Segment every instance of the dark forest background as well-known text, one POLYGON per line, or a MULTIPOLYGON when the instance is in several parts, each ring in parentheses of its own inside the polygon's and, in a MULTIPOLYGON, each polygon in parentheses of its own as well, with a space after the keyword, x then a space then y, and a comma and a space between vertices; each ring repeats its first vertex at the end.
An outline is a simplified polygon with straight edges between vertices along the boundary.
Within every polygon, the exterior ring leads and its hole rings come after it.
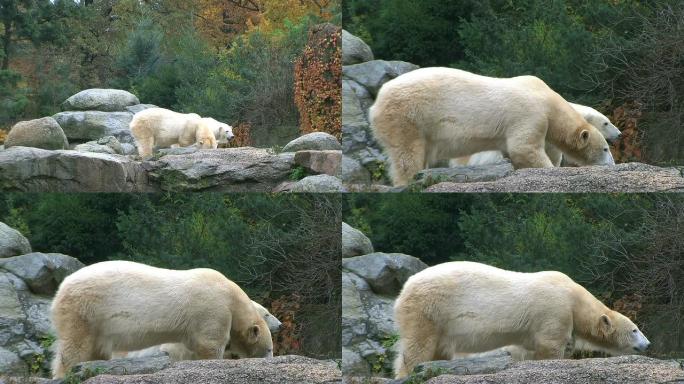
POLYGON ((641 161, 660 164, 684 164, 684 3, 678 0, 373 0, 345 0, 343 4, 343 24, 345 29, 365 40, 379 59, 408 61, 423 66, 449 66, 489 76, 508 77, 528 74, 538 76, 568 100, 595 107, 611 119, 623 132, 624 138, 615 146, 613 151, 617 161, 641 161))
POLYGON ((343 217, 345 222, 359 229, 371 239, 376 251, 405 253, 419 258, 430 265, 457 260, 477 261, 505 269, 526 272, 553 270, 564 272, 609 306, 632 318, 652 342, 651 354, 658 357, 684 357, 684 237, 684 196, 661 194, 586 194, 578 195, 556 194, 533 195, 525 194, 445 194, 439 195, 393 194, 380 196, 371 194, 353 194, 343 201, 343 217))
POLYGON ((301 354, 319 358, 340 358, 340 318, 341 298, 340 291, 341 217, 339 196, 330 195, 206 194, 0 194, 0 220, 19 231, 29 239, 34 252, 63 253, 76 258, 86 264, 115 259, 125 259, 169 269, 214 268, 239 284, 252 299, 264 305, 283 322, 284 328, 275 339, 275 354, 301 354))

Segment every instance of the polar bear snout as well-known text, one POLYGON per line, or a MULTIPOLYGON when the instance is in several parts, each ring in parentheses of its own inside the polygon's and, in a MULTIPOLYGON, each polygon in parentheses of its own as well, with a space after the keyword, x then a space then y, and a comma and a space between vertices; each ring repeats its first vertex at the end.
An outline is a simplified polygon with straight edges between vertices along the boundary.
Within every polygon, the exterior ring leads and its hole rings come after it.
POLYGON ((634 349, 638 352, 644 352, 649 348, 651 344, 650 342, 640 330, 636 329, 634 330, 633 331, 633 337, 635 344, 634 349))

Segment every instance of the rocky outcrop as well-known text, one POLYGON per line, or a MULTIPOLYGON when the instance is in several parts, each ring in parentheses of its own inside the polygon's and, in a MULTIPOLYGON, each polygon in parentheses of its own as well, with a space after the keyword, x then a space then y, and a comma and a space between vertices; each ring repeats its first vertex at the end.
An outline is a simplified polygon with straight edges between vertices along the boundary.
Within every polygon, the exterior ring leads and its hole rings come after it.
POLYGON ((106 136, 115 136, 120 142, 131 143, 135 142, 130 130, 129 125, 133 117, 133 113, 127 112, 78 111, 68 111, 55 114, 53 118, 59 123, 70 142, 82 142, 96 140, 106 136))
MULTIPOLYGON (((606 193, 613 192, 632 193, 655 192, 684 192, 684 177, 680 168, 665 168, 639 163, 624 163, 613 166, 576 167, 567 167, 536 169, 522 169, 508 172, 491 166, 484 166, 480 175, 485 177, 455 180, 450 181, 440 182, 429 187, 424 191, 437 193, 448 192, 559 192, 578 193, 589 192, 606 193)), ((456 177, 458 177, 458 168, 456 168, 456 177)), ((434 170, 429 171, 434 174, 434 170)))
POLYGON ((59 149, 68 149, 69 144, 66 135, 56 120, 50 117, 43 117, 45 118, 19 122, 13 126, 5 140, 5 148, 10 148, 16 146, 25 146, 52 150, 59 149))
POLYGON ((29 241, 20 232, 15 229, 10 227, 4 223, 0 222, 0 258, 5 258, 30 253, 31 251, 31 247, 29 241))
POLYGON ((302 356, 289 355, 265 359, 213 360, 181 361, 173 364, 154 373, 144 374, 137 373, 118 376, 105 372, 85 381, 86 384, 176 384, 195 383, 218 384, 244 383, 285 384, 309 384, 338 383, 342 381, 341 373, 335 362, 318 360, 302 356))
POLYGON ((115 136, 107 136, 96 140, 81 144, 75 146, 74 150, 81 152, 87 152, 125 155, 134 153, 125 153, 124 147, 122 145, 115 136))
POLYGON ((49 308, 51 300, 59 284, 66 276, 83 267, 82 263, 72 257, 60 254, 30 253, 0 260, 0 374, 22 376, 31 375, 46 375, 49 370, 48 350, 53 341, 52 335, 54 335, 49 318, 49 308))
POLYGON ((342 369, 345 375, 358 375, 362 376, 377 375, 389 376, 394 355, 393 345, 397 340, 397 333, 393 318, 393 303, 401 287, 407 278, 428 266, 412 256, 397 254, 373 253, 366 255, 343 259, 342 286, 342 336, 343 356, 342 369))
POLYGON ((290 186, 287 190, 288 192, 299 193, 335 193, 346 192, 346 191, 340 179, 333 176, 323 174, 323 175, 308 176, 290 186))
POLYGON ((156 189, 148 184, 148 177, 141 163, 132 160, 124 156, 65 150, 50 151, 35 148, 21 147, 14 147, 0 152, 0 190, 5 191, 38 192, 151 192, 156 189))
POLYGON ((339 151, 341 150, 341 146, 338 140, 333 136, 324 132, 316 132, 307 134, 293 140, 283 147, 282 152, 294 152, 306 150, 312 150, 321 151, 328 150, 339 151))
POLYGON ((112 89, 86 89, 70 97, 62 103, 62 111, 103 111, 108 112, 125 111, 127 107, 140 104, 138 98, 134 95, 124 90, 112 89))
POLYGON ((295 164, 304 168, 308 173, 317 174, 324 174, 332 176, 336 176, 340 173, 340 169, 342 158, 341 150, 324 150, 320 151, 316 150, 302 150, 295 153, 294 160, 295 164))
POLYGON ((343 65, 351 65, 370 61, 374 60, 374 56, 370 47, 361 39, 355 36, 343 29, 342 34, 342 61, 343 65))
POLYGON ((367 237, 360 231, 343 222, 342 225, 342 257, 345 258, 369 254, 374 252, 373 246, 369 238, 367 237))

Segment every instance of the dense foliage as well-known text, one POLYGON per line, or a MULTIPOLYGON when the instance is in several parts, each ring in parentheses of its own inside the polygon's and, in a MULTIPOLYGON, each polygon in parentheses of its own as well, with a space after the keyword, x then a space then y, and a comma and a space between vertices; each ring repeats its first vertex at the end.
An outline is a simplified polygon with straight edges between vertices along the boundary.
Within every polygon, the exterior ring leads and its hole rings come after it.
POLYGON ((88 264, 109 259, 126 259, 166 268, 181 269, 204 267, 216 269, 240 284, 253 299, 271 308, 273 314, 282 319, 285 327, 276 344, 276 352, 305 354, 316 357, 339 357, 340 348, 340 204, 337 196, 247 194, 243 195, 205 194, 198 195, 55 194, 5 194, 0 199, 0 220, 20 230, 30 241, 35 252, 63 252, 88 264))
POLYGON ((560 0, 424 0, 419 2, 410 0, 346 0, 343 5, 344 28, 361 37, 372 47, 377 58, 388 60, 405 60, 423 66, 450 66, 489 76, 509 77, 528 74, 538 76, 567 99, 595 107, 615 120, 614 111, 625 103, 638 104, 639 130, 632 126, 632 132, 615 148, 619 157, 628 160, 644 160, 656 163, 684 163, 684 134, 681 129, 684 113, 684 3, 677 0, 650 1, 632 0, 607 1, 603 0, 580 1, 560 0), (643 152, 635 151, 634 147, 643 147, 643 152), (630 155, 622 155, 623 148, 630 155))
POLYGON ((684 197, 673 195, 616 195, 602 194, 568 195, 559 194, 529 195, 478 194, 474 195, 355 195, 343 203, 343 217, 346 222, 360 229, 370 237, 377 251, 404 253, 418 257, 430 265, 453 260, 473 260, 516 271, 558 270, 567 274, 609 305, 631 315, 653 342, 655 356, 684 356, 684 255, 684 240, 680 237, 684 226, 684 197))
POLYGON ((0 129, 7 129, 17 120, 40 117, 58 112, 60 103, 77 91, 88 88, 119 88, 131 91, 143 102, 183 112, 196 112, 251 131, 251 138, 243 132, 236 132, 243 142, 261 146, 282 145, 298 134, 299 114, 294 101, 294 61, 302 54, 310 27, 325 21, 339 23, 339 0, 265 0, 243 1, 201 0, 188 2, 183 0, 95 0, 85 1, 63 0, 9 0, 0 4, 0 118, 0 129))

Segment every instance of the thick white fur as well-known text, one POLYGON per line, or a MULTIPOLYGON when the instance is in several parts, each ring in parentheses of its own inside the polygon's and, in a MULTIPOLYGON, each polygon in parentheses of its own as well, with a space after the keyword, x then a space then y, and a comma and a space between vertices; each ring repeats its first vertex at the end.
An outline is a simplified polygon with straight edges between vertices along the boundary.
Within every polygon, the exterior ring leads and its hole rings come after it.
POLYGON ((195 269, 183 271, 163 269, 126 261, 108 261, 84 267, 66 278, 61 284, 52 303, 51 316, 58 340, 52 367, 53 378, 62 378, 74 364, 85 361, 109 359, 114 351, 130 351, 165 343, 181 343, 203 360, 221 358, 228 343, 234 351, 246 357, 272 357, 272 341, 268 326, 242 289, 217 271, 209 269, 195 269))
POLYGON ((484 352, 507 346, 516 346, 529 351, 534 359, 563 358, 574 340, 580 340, 616 354, 632 353, 645 350, 649 344, 648 340, 628 318, 606 307, 588 291, 562 273, 550 271, 533 273, 512 272, 473 262, 450 262, 427 268, 408 279, 395 303, 394 314, 399 331, 398 355, 395 361, 395 374, 398 379, 407 376, 417 364, 430 360, 451 359, 464 354, 484 352))
POLYGON ((234 136, 233 131, 232 132, 233 127, 227 124, 218 121, 212 118, 201 118, 211 127, 215 137, 218 142, 226 142, 231 140, 234 136))
POLYGON ((152 155, 154 148, 166 148, 178 145, 184 147, 195 144, 202 148, 210 149, 218 146, 214 130, 219 130, 219 127, 213 125, 210 121, 203 119, 198 114, 183 114, 161 108, 149 108, 135 114, 130 124, 131 131, 137 142, 139 155, 144 158, 152 155))
MULTIPOLYGON (((586 121, 599 130, 609 143, 611 143, 618 139, 621 134, 618 128, 614 126, 606 116, 593 108, 575 103, 569 103, 586 121)), ((467 165, 471 166, 495 164, 502 161, 504 157, 500 151, 483 151, 470 156, 449 160, 449 166, 452 167, 462 165, 467 165)), ((562 152, 549 143, 546 143, 546 151, 554 166, 560 166, 562 158, 562 152)))
MULTIPOLYGON (((142 350, 125 353, 115 353, 114 357, 120 357, 135 358, 152 356, 161 353, 166 353, 172 361, 191 360, 195 360, 198 358, 196 354, 188 349, 183 344, 177 343, 168 343, 147 348, 142 350)), ((267 324, 272 335, 273 334, 279 332, 281 327, 282 323, 265 308, 259 303, 252 301, 252 303, 259 315, 263 317, 267 324)), ((238 353, 231 350, 229 344, 224 353, 224 358, 229 359, 238 353)))
POLYGON ((423 68, 402 75, 384 84, 370 110, 370 119, 374 134, 385 150, 390 160, 390 175, 395 185, 406 185, 417 172, 432 164, 488 150, 500 150, 510 158, 515 168, 540 167, 553 167, 552 163, 545 151, 546 140, 557 147, 565 154, 581 165, 605 165, 614 164, 605 139, 598 130, 585 121, 564 99, 535 76, 523 76, 505 79, 481 76, 453 68, 423 68))

